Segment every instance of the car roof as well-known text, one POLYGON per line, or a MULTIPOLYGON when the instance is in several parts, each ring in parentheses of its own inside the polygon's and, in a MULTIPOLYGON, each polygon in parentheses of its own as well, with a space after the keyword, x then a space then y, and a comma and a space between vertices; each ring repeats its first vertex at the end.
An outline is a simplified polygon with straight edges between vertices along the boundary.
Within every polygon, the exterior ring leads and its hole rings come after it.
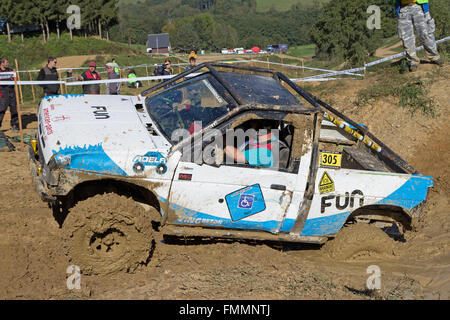
POLYGON ((206 74, 215 78, 224 88, 234 100, 235 107, 247 106, 247 110, 253 106, 258 106, 257 109, 261 111, 266 110, 275 110, 289 112, 319 112, 320 108, 316 106, 312 108, 304 106, 300 99, 284 86, 283 82, 292 88, 295 94, 296 86, 284 75, 269 69, 263 69, 254 67, 238 66, 228 64, 212 63, 202 63, 195 67, 153 87, 143 91, 142 96, 152 96, 161 92, 170 90, 170 87, 176 83, 181 84, 185 81, 190 81, 198 77, 202 77, 206 74), (208 70, 199 73, 204 67, 208 70), (193 78, 188 76, 193 74, 193 78))

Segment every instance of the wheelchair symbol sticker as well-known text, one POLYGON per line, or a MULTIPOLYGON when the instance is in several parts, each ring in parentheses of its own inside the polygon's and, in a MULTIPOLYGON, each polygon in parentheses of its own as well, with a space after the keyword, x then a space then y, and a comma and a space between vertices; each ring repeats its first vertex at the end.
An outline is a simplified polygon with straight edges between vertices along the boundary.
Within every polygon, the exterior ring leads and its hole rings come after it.
POLYGON ((240 197, 238 205, 238 208, 247 209, 252 209, 255 196, 254 195, 250 195, 242 194, 240 197))
POLYGON ((255 184, 235 191, 225 196, 226 203, 231 216, 231 220, 234 222, 247 218, 253 215, 261 212, 265 210, 266 206, 262 191, 259 184, 255 184))

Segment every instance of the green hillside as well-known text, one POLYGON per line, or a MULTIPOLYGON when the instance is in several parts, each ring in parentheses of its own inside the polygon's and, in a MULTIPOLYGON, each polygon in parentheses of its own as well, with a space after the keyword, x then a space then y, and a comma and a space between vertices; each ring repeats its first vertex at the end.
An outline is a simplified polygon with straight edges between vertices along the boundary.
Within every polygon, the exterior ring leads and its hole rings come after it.
POLYGON ((262 12, 266 12, 273 8, 274 8, 278 11, 286 11, 290 9, 292 5, 299 4, 302 6, 310 6, 310 7, 322 5, 322 4, 331 1, 329 0, 281 0, 283 1, 275 0, 256 0, 257 6, 257 11, 262 12))

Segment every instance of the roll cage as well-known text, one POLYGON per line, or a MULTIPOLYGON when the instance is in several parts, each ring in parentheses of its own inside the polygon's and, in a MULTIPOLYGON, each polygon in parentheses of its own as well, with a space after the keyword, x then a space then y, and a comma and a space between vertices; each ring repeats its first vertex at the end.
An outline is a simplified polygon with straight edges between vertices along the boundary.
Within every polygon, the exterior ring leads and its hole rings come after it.
POLYGON ((339 119, 343 120, 345 124, 339 121, 334 122, 340 127, 343 128, 357 139, 369 146, 375 145, 380 148, 376 151, 370 150, 373 153, 392 168, 400 173, 413 174, 418 174, 418 171, 414 168, 378 139, 365 127, 360 125, 346 116, 317 97, 308 92, 290 80, 287 76, 280 72, 274 70, 255 67, 206 62, 177 75, 170 79, 145 90, 140 95, 148 99, 150 95, 161 92, 165 90, 170 90, 170 86, 183 82, 190 74, 192 78, 203 75, 205 72, 195 76, 201 69, 206 69, 215 80, 223 86, 231 98, 230 102, 234 108, 230 112, 216 120, 201 131, 194 134, 188 139, 186 139, 174 146, 173 151, 178 149, 193 139, 198 134, 202 134, 209 129, 218 125, 243 112, 251 110, 263 110, 272 111, 275 106, 278 111, 294 113, 304 113, 319 114, 332 121, 339 119), (299 100, 297 105, 284 106, 280 106, 246 103, 245 98, 241 96, 238 92, 220 73, 225 71, 228 72, 241 72, 255 73, 268 76, 291 89, 308 102, 312 106, 307 109, 299 100), (216 69, 220 68, 220 72, 216 69))

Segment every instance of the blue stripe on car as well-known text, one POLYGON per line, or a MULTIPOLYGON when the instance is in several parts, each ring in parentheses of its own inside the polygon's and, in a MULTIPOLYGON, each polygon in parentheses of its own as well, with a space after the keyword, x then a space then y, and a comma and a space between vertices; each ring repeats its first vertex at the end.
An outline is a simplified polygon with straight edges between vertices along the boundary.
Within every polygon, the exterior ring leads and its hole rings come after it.
POLYGON ((58 156, 70 156, 70 163, 62 167, 73 169, 91 171, 106 174, 127 176, 126 172, 117 165, 105 152, 100 142, 99 144, 80 147, 78 146, 69 146, 62 148, 58 151, 52 150, 53 153, 58 155, 54 158, 58 163, 58 156))

